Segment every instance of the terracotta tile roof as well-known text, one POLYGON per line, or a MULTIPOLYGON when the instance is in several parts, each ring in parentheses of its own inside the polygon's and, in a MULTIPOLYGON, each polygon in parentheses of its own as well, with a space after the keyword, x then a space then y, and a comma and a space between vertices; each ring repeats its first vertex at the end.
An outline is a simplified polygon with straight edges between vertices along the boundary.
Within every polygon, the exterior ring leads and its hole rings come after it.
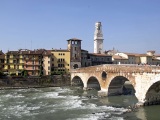
POLYGON ((156 54, 153 56, 160 57, 160 54, 156 54))
POLYGON ((109 56, 111 57, 111 55, 101 54, 93 53, 89 53, 89 55, 98 56, 104 57, 109 56))
POLYGON ((51 52, 69 52, 69 50, 67 49, 52 49, 51 52))
POLYGON ((44 51, 47 51, 44 49, 34 49, 36 50, 32 50, 22 51, 22 54, 29 55, 42 55, 44 51))
POLYGON ((27 50, 22 50, 22 49, 18 51, 9 51, 5 54, 10 54, 17 55, 21 54, 26 55, 41 55, 45 52, 47 53, 45 54, 50 54, 50 52, 44 49, 40 49, 30 50, 25 49, 27 50))
POLYGON ((153 61, 155 61, 159 60, 160 62, 160 60, 156 58, 152 58, 153 61))
POLYGON ((143 56, 141 57, 145 56, 149 56, 150 55, 144 54, 132 53, 127 53, 125 52, 123 53, 129 56, 140 56, 138 57, 143 56))
POLYGON ((45 56, 52 55, 51 50, 47 50, 43 52, 44 57, 45 56))
POLYGON ((129 60, 127 58, 117 55, 115 55, 111 56, 115 59, 121 60, 119 59, 124 60, 129 60))
POLYGON ((9 54, 18 55, 19 53, 19 51, 9 51, 5 54, 9 54))

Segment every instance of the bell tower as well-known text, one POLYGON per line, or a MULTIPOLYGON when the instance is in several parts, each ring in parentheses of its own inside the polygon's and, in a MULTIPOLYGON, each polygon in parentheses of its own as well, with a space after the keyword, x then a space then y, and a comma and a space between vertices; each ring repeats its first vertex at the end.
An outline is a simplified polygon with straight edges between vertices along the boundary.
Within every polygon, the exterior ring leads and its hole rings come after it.
POLYGON ((68 42, 68 49, 70 52, 70 58, 71 62, 70 63, 71 69, 74 69, 82 67, 81 66, 81 42, 82 40, 75 38, 74 38, 67 40, 68 42))
POLYGON ((102 54, 103 52, 103 39, 104 41, 103 37, 102 28, 101 22, 97 22, 95 23, 95 27, 94 40, 94 53, 98 53, 102 54))

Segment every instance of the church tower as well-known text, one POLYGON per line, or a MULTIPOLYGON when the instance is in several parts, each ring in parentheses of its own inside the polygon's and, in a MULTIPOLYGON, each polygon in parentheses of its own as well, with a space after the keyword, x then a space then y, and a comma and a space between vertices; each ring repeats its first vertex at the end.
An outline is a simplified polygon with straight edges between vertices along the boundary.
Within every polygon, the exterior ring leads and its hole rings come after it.
POLYGON ((70 63, 71 69, 74 69, 82 67, 81 66, 81 42, 82 40, 75 38, 74 38, 67 40, 68 42, 68 49, 70 52, 70 60, 71 62, 70 63))
POLYGON ((102 27, 101 22, 97 22, 95 23, 95 27, 94 40, 94 53, 98 53, 102 54, 103 52, 103 42, 104 38, 103 40, 102 27))

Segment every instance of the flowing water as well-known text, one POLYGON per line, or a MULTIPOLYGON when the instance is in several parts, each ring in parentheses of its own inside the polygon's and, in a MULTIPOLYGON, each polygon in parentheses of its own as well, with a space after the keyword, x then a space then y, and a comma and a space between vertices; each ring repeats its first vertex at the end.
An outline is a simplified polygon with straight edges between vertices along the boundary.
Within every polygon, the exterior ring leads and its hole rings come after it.
POLYGON ((160 106, 156 106, 142 107, 133 111, 128 112, 128 106, 134 105, 137 101, 134 96, 111 96, 103 98, 97 97, 97 90, 84 91, 80 88, 70 87, 52 87, 48 88, 37 88, 39 89, 32 88, 28 89, 0 90, 0 120, 160 120, 160 106))

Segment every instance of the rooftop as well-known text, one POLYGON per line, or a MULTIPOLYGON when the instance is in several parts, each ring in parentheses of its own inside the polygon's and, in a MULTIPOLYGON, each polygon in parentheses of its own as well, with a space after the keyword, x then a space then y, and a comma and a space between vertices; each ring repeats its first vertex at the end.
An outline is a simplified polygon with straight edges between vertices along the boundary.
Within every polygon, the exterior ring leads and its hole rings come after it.
POLYGON ((74 40, 77 41, 83 41, 77 38, 72 38, 66 41, 74 40))

